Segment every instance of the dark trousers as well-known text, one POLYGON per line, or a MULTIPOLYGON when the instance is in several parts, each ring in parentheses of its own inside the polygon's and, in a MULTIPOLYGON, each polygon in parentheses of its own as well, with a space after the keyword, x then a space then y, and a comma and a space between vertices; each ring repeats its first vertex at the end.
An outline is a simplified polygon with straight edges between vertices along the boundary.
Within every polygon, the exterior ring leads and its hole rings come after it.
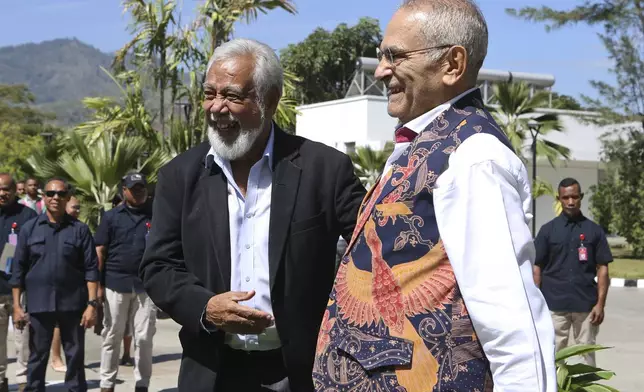
POLYGON ((234 350, 225 345, 224 346, 220 369, 217 374, 217 379, 215 392, 289 392, 291 391, 284 363, 281 349, 266 351, 255 351, 249 352, 238 350, 234 350))
POLYGON ((85 330, 80 324, 83 311, 73 312, 53 312, 35 313, 29 315, 30 324, 29 328, 30 333, 29 342, 30 354, 27 369, 27 385, 25 391, 32 392, 45 392, 46 373, 54 329, 57 324, 60 328, 61 338, 67 366, 67 371, 65 375, 65 385, 68 391, 75 392, 87 392, 87 386, 84 367, 85 339, 85 330))

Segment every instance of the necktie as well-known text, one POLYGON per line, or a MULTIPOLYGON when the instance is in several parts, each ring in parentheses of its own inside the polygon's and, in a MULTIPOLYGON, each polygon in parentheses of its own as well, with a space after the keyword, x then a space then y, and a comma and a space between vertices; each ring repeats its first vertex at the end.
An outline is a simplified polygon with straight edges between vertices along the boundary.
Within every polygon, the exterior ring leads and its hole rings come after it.
POLYGON ((404 127, 399 127, 395 132, 395 142, 398 143, 406 143, 411 142, 415 139, 418 134, 412 130, 408 128, 404 127))

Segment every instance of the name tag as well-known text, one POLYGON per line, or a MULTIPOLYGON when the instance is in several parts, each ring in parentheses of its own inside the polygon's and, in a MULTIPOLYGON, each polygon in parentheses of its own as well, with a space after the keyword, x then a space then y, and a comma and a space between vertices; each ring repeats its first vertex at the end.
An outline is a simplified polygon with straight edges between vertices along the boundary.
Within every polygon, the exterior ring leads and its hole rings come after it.
POLYGON ((587 248, 583 245, 581 245, 578 249, 578 253, 579 261, 582 263, 584 263, 588 261, 588 257, 587 248))

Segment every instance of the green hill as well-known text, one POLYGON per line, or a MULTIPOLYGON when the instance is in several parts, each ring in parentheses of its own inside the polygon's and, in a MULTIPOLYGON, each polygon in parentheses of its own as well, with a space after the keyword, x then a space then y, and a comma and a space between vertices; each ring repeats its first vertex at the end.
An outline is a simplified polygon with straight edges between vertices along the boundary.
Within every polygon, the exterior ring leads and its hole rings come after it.
POLYGON ((57 123, 61 125, 72 125, 81 122, 87 113, 81 102, 82 98, 89 96, 119 96, 118 89, 111 80, 99 67, 109 68, 113 56, 102 52, 76 39, 57 39, 55 40, 0 48, 0 84, 26 84, 36 97, 37 103, 42 109, 56 114, 57 123))

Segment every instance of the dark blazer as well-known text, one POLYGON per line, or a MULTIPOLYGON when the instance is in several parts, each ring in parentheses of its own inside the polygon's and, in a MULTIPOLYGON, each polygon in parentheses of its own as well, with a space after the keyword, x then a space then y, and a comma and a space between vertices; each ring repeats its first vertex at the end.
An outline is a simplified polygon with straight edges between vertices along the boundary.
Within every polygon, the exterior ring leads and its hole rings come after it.
MULTIPOLYGON (((269 266, 272 306, 292 391, 309 391, 313 389, 311 376, 318 331, 334 279, 336 243, 340 235, 349 240, 354 227, 359 206, 366 192, 354 173, 353 166, 348 156, 327 146, 285 133, 275 127, 272 198, 269 241, 269 266)), ((183 327, 179 334, 183 350, 179 381, 179 391, 212 392, 215 387, 219 358, 224 336, 222 332, 209 334, 203 330, 200 321, 207 302, 213 295, 230 291, 231 256, 227 200, 227 185, 225 176, 216 164, 206 170, 205 158, 210 148, 209 144, 204 143, 180 155, 160 170, 154 206, 152 226, 140 272, 146 290, 155 304, 183 327)))

